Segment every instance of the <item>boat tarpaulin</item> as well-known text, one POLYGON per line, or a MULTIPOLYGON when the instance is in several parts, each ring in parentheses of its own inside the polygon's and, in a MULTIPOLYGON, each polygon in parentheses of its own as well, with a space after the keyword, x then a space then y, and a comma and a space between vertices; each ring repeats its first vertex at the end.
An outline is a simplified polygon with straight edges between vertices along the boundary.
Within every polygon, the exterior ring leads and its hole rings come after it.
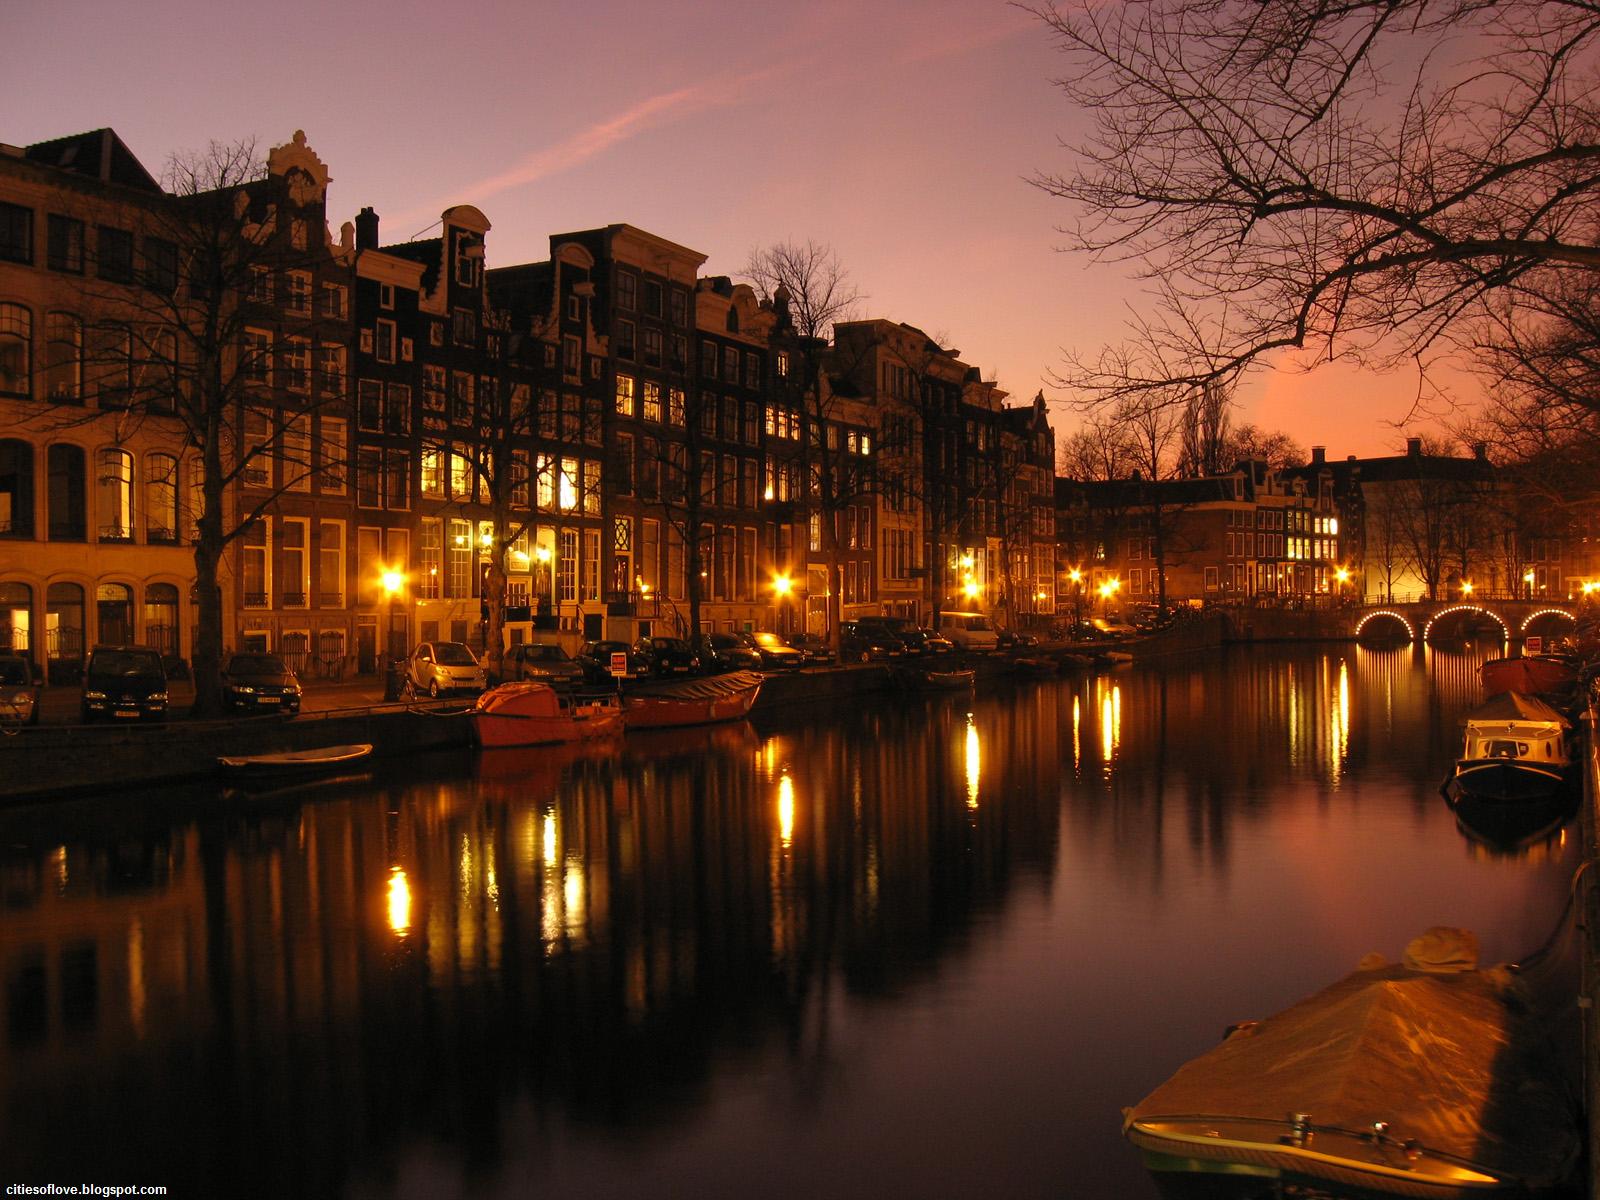
POLYGON ((628 688, 624 694, 630 697, 655 697, 688 700, 714 700, 739 693, 762 684, 763 675, 749 671, 737 671, 721 675, 686 678, 642 684, 628 688))
POLYGON ((1570 728, 1570 722, 1556 709, 1536 697, 1509 691, 1497 694, 1463 718, 1463 724, 1501 724, 1510 722, 1547 723, 1562 728, 1570 728))
MULTIPOLYGON (((1549 1184, 1565 1178, 1578 1152, 1578 1121, 1545 1029, 1523 1005, 1518 979, 1506 968, 1453 970, 1435 962, 1373 966, 1357 972, 1276 1015, 1241 1030, 1187 1065, 1126 1113, 1125 1127, 1243 1118, 1281 1131, 1289 1114, 1306 1114, 1312 1127, 1368 1131, 1385 1121, 1389 1139, 1415 1139, 1425 1154, 1453 1156, 1502 1179, 1549 1184)), ((1262 1139, 1267 1144, 1284 1141, 1275 1131, 1262 1139)))

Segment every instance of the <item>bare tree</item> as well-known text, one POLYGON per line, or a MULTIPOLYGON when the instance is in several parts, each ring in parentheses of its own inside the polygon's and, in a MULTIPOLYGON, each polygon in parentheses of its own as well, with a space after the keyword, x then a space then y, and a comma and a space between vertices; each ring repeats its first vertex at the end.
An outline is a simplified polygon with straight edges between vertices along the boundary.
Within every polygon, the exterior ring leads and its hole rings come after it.
POLYGON ((1232 461, 1226 461, 1232 438, 1230 410, 1232 405, 1231 388, 1221 381, 1209 381, 1194 392, 1186 402, 1182 438, 1182 447, 1178 473, 1185 476, 1204 477, 1218 474, 1234 465, 1232 461))
MULTIPOLYGON (((310 421, 318 409, 348 405, 343 348, 348 341, 347 311, 328 312, 315 285, 319 277, 337 277, 348 292, 348 249, 327 241, 322 186, 297 166, 271 173, 251 140, 210 144, 204 151, 174 156, 165 171, 164 192, 147 200, 138 216, 144 252, 141 267, 134 267, 131 233, 125 245, 101 235, 83 284, 85 306, 96 313, 78 341, 85 392, 95 393, 100 414, 60 409, 45 418, 56 423, 96 419, 114 407, 124 437, 146 421, 156 431, 169 431, 191 458, 191 477, 185 498, 194 550, 197 619, 193 642, 196 717, 219 713, 224 611, 219 576, 225 553, 292 489, 300 489, 315 473, 341 479, 347 467, 343 443, 315 455, 310 421)), ((288 150, 307 154, 301 133, 288 150)))
POLYGON ((1138 264, 1155 297, 1134 331, 1140 354, 1071 359, 1065 374, 1093 397, 1219 380, 1282 347, 1388 363, 1427 356, 1461 333, 1510 287, 1535 297, 1557 293, 1600 268, 1594 199, 1600 187, 1600 105, 1593 83, 1600 50, 1600 8, 1567 0, 1301 0, 1267 5, 1245 0, 1135 0, 1113 5, 1079 1, 1025 5, 1044 23, 1069 61, 1057 85, 1093 122, 1065 173, 1038 175, 1036 184, 1073 205, 1068 248, 1138 264))
POLYGON ((1269 468, 1276 471, 1304 465, 1307 457, 1303 448, 1286 433, 1267 431, 1248 423, 1234 429, 1229 436, 1222 457, 1223 469, 1230 469, 1240 461, 1255 460, 1266 462, 1269 468))
POLYGON ((788 366, 777 382, 780 395, 799 409, 804 427, 805 501, 818 519, 829 576, 827 611, 829 635, 837 652, 840 617, 840 526, 849 511, 877 487, 869 458, 854 452, 843 439, 830 438, 829 431, 840 426, 850 399, 831 386, 829 375, 837 369, 829 354, 834 323, 849 319, 862 298, 832 248, 811 242, 781 242, 752 252, 742 272, 762 299, 771 304, 778 319, 773 338, 788 366))

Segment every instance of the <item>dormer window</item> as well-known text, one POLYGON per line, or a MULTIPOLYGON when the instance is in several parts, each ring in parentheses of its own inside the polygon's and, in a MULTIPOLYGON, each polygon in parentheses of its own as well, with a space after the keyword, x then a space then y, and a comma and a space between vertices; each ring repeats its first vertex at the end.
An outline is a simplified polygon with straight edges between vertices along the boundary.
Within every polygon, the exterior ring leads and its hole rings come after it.
POLYGON ((455 276, 458 286, 473 287, 477 280, 477 265, 482 256, 482 243, 465 233, 457 233, 455 240, 455 276))

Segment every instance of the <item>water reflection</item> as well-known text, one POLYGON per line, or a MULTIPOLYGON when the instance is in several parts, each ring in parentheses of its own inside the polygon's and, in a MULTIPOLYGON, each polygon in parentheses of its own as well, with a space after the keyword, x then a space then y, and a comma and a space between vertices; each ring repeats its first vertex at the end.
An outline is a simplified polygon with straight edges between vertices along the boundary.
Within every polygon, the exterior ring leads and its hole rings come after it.
POLYGON ((594 748, 422 760, 305 803, 229 804, 207 793, 0 815, 0 1098, 18 1178, 52 1178, 62 1166, 203 1193, 220 1185, 292 1195, 744 1193, 949 1193, 983 1186, 1010 1195, 1149 1195, 1148 1184, 1116 1137, 1115 1115, 1230 1021, 1271 1011, 1439 919, 1480 928, 1489 952, 1513 955, 1541 936, 1573 853, 1558 832, 1515 858, 1470 853, 1436 794, 1482 653, 1339 648, 1164 665, 979 694, 968 712, 941 698, 869 705, 834 723, 812 713, 758 734, 745 725, 594 748))

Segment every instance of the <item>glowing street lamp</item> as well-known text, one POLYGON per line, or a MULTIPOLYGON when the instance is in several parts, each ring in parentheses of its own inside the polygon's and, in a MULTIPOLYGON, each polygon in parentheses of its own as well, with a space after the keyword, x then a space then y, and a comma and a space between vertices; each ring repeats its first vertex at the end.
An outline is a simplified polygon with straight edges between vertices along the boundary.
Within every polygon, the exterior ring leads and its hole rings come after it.
POLYGON ((792 582, 788 574, 777 574, 772 581, 772 587, 775 595, 779 597, 786 597, 791 593, 792 582))
POLYGON ((1522 578, 1527 590, 1527 597, 1531 598, 1535 577, 1535 573, 1531 568, 1524 573, 1522 578))
POLYGON ((1073 636, 1077 637, 1077 628, 1082 620, 1081 607, 1082 609, 1083 573, 1079 568, 1074 567, 1069 570, 1068 577, 1073 586, 1074 598, 1074 625, 1073 636))
POLYGON ((1463 580, 1460 584, 1460 588, 1463 598, 1470 597, 1474 590, 1474 585, 1471 581, 1463 580))

